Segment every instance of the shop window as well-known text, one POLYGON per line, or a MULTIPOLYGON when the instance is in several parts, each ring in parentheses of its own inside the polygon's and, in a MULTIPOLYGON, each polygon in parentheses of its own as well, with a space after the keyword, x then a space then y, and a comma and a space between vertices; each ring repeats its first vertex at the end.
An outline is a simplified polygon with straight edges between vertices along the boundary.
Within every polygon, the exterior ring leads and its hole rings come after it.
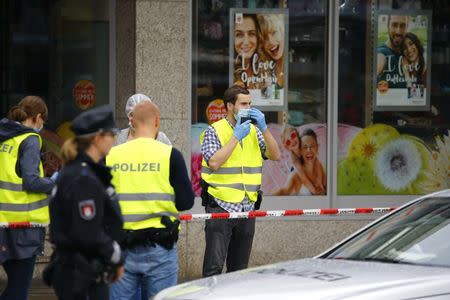
POLYGON ((58 1, 40 0, 33 1, 21 0, 6 0, 1 2, 0 14, 3 21, 0 30, 1 39, 0 54, 1 82, 0 91, 2 100, 0 105, 2 118, 6 115, 11 106, 16 104, 26 95, 39 95, 46 101, 49 109, 49 120, 42 132, 43 142, 44 167, 47 174, 53 173, 61 165, 59 149, 64 140, 73 135, 69 129, 70 121, 82 111, 94 106, 109 103, 109 0, 58 1))
POLYGON ((374 1, 343 1, 340 10, 339 50, 338 133, 338 195, 384 195, 397 194, 410 195, 423 194, 450 187, 450 167, 448 154, 450 147, 450 101, 449 55, 450 23, 448 17, 450 10, 449 1, 391 0, 374 1))
MULTIPOLYGON (((257 105, 265 114, 267 123, 282 152, 282 159, 278 162, 266 161, 263 170, 263 190, 265 195, 327 195, 326 180, 327 158, 327 118, 326 87, 327 65, 326 61, 328 8, 327 1, 321 0, 312 1, 300 0, 295 1, 277 0, 238 0, 234 1, 212 0, 193 0, 192 103, 192 151, 191 170, 194 189, 197 195, 201 194, 199 181, 201 165, 201 157, 199 137, 209 124, 223 117, 227 113, 222 102, 224 91, 233 83, 238 82, 250 89, 254 103, 259 104, 270 101, 271 105, 257 105), (244 70, 246 62, 239 61, 239 54, 234 43, 236 24, 243 24, 248 16, 250 26, 255 27, 261 36, 260 43, 264 46, 264 16, 277 13, 280 20, 285 13, 284 43, 285 51, 282 59, 263 46, 257 61, 264 62, 263 57, 279 66, 281 60, 287 67, 287 75, 281 78, 279 70, 274 70, 271 84, 261 83, 255 74, 249 72, 242 77, 242 72, 236 77, 233 71, 241 65, 244 70), (315 163, 311 166, 309 160, 305 166, 302 151, 312 151, 315 163), (306 136, 303 147, 307 150, 302 150, 301 135, 312 136, 313 145, 307 145, 306 136), (306 169, 306 179, 302 182, 298 174, 300 168, 306 169), (248 75, 256 79, 254 84, 249 84, 248 75), (282 104, 276 101, 280 95, 285 95, 282 104), (300 162, 298 168, 294 164, 300 162)), ((277 44, 272 46, 273 52, 278 52, 281 48, 277 44)))

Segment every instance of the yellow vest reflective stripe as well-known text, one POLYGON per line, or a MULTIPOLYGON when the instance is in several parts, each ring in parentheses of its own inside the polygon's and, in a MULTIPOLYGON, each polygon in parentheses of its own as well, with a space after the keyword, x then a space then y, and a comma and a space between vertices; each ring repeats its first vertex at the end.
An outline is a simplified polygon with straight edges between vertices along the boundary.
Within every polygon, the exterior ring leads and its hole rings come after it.
MULTIPOLYGON (((262 164, 263 160, 259 146, 257 135, 255 127, 251 125, 250 133, 242 140, 242 144, 237 145, 228 159, 218 170, 214 171, 210 169, 204 159, 202 161, 202 168, 201 177, 209 184, 208 193, 216 198, 226 202, 235 203, 241 202, 247 194, 250 201, 257 201, 257 191, 261 188, 262 172, 262 164)), ((225 145, 233 135, 233 129, 225 118, 212 124, 222 145, 225 145)))
MULTIPOLYGON (((15 137, 0 143, 0 165, 2 169, 0 173, 0 223, 17 222, 30 222, 44 224, 49 223, 49 216, 48 207, 49 199, 47 194, 41 193, 28 192, 23 189, 23 180, 16 173, 16 166, 19 154, 19 146, 28 136, 37 136, 42 147, 41 137, 36 133, 27 133, 15 137)), ((39 168, 40 176, 43 177, 44 175, 42 163, 40 163, 39 168)))
POLYGON ((165 201, 175 201, 175 196, 170 194, 158 193, 119 193, 118 195, 120 200, 146 200, 150 201, 154 200, 165 201))
POLYGON ((170 170, 170 155, 173 147, 149 138, 139 138, 112 148, 109 154, 106 158, 106 164, 112 168, 113 182, 119 198, 119 202, 124 220, 124 228, 128 230, 136 230, 148 228, 166 228, 161 222, 161 216, 168 216, 173 220, 178 219, 178 212, 175 206, 175 194, 169 180, 170 170))

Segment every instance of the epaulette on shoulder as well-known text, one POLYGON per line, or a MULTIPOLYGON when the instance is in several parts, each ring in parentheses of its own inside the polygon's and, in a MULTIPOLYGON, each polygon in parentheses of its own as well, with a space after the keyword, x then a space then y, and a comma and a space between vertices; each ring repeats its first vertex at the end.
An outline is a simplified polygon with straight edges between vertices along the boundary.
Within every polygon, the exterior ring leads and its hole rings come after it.
POLYGON ((84 176, 88 175, 89 171, 88 164, 85 162, 81 162, 81 170, 80 175, 84 176))

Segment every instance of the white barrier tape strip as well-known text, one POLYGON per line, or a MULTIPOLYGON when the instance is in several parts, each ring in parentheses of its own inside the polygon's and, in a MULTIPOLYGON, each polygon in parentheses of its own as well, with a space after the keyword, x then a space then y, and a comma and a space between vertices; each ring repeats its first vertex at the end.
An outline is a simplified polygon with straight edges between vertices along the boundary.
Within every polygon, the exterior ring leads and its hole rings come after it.
POLYGON ((302 209, 288 210, 266 211, 254 211, 246 212, 222 213, 200 214, 186 214, 180 215, 180 220, 186 221, 197 220, 222 219, 250 218, 267 217, 277 217, 300 216, 308 216, 331 215, 342 215, 365 214, 381 214, 389 212, 395 209, 394 207, 385 207, 381 208, 342 208, 338 209, 334 208, 326 209, 302 209))
MULTIPOLYGON (((202 220, 219 219, 239 219, 248 218, 271 217, 307 216, 334 215, 372 214, 381 214, 389 212, 396 209, 393 207, 385 207, 381 208, 343 208, 335 209, 337 208, 323 209, 301 209, 285 210, 263 211, 237 212, 230 213, 226 212, 222 213, 188 214, 182 214, 179 216, 182 221, 202 220)), ((10 223, 0 222, 0 228, 20 228, 43 227, 47 227, 47 224, 24 222, 10 223)))
POLYGON ((8 222, 10 223, 4 222, 0 222, 0 228, 27 228, 44 227, 48 227, 49 224, 47 223, 42 223, 24 222, 8 222))

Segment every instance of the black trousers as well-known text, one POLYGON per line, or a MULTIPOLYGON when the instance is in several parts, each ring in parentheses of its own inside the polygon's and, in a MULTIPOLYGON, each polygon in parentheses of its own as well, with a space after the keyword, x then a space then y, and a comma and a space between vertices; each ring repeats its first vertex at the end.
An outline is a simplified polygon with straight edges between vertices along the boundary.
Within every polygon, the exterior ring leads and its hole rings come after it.
POLYGON ((55 271, 52 282, 52 286, 59 300, 109 300, 109 286, 104 283, 96 283, 92 284, 83 282, 85 279, 82 273, 77 270, 60 265, 55 267, 55 271))
MULTIPOLYGON (((227 272, 235 271, 247 268, 251 251, 255 228, 255 218, 250 219, 220 219, 206 220, 205 231, 206 249, 203 264, 203 277, 206 277, 222 273, 223 267, 226 259, 227 272)), ((227 212, 220 207, 212 207, 206 206, 206 213, 227 212)))
POLYGON ((33 257, 18 260, 12 259, 8 260, 3 263, 3 267, 7 276, 7 284, 5 289, 0 296, 0 300, 25 300, 28 298, 28 294, 32 279, 32 276, 35 265, 36 256, 31 256, 33 257))

